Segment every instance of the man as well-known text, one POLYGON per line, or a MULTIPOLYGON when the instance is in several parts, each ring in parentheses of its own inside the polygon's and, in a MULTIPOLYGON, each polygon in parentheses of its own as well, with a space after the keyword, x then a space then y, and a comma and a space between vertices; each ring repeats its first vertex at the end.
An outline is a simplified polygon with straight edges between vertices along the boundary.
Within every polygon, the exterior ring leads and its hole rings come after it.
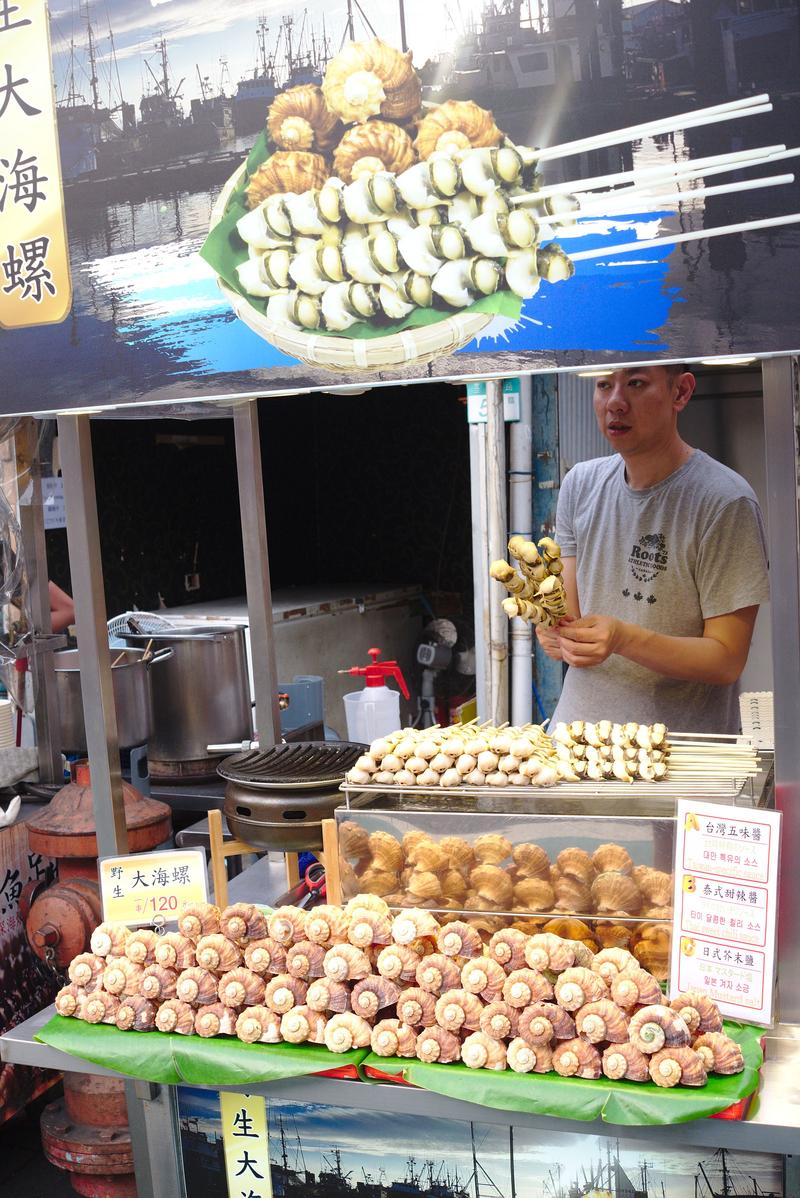
POLYGON ((739 726, 737 681, 746 663, 758 606, 769 597, 763 521, 754 493, 740 476, 682 440, 676 422, 694 392, 695 377, 680 365, 615 370, 597 379, 593 407, 601 430, 618 454, 574 465, 564 479, 558 503, 556 537, 562 549, 569 616, 555 629, 536 628, 546 654, 569 665, 552 723, 572 719, 663 722, 676 731, 736 732, 739 726))

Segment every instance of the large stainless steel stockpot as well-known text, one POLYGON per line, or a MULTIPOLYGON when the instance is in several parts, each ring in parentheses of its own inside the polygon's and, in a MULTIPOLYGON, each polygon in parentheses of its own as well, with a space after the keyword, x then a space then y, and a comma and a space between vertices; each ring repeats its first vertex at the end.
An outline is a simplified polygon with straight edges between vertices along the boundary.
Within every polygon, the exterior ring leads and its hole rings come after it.
POLYGON ((128 644, 140 646, 152 639, 155 647, 172 649, 172 655, 152 679, 153 729, 149 742, 148 759, 155 773, 166 775, 171 770, 158 767, 192 763, 202 767, 207 762, 211 771, 218 757, 209 756, 207 745, 211 743, 238 742, 252 737, 252 721, 244 629, 235 624, 197 624, 175 631, 140 634, 122 633, 128 644))
MULTIPOLYGON (((168 649, 151 655, 143 662, 144 648, 109 649, 109 659, 114 664, 111 672, 120 748, 127 748, 147 743, 151 736, 153 725, 153 712, 151 695, 151 667, 156 665, 161 669, 170 655, 168 649)), ((87 749, 80 677, 80 649, 55 652, 53 656, 58 700, 62 751, 69 753, 83 753, 87 749)))

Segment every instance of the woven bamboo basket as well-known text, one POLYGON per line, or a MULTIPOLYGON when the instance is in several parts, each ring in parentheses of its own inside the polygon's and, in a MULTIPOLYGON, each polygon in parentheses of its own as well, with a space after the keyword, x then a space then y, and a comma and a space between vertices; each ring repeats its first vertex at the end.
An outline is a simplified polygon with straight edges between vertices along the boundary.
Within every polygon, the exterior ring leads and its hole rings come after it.
MULTIPOLYGON (((337 337, 305 332, 286 322, 278 322, 260 313, 241 295, 219 277, 218 285, 237 316, 257 334, 283 352, 309 365, 344 373, 375 371, 423 364, 453 352, 465 345, 493 320, 492 313, 470 312, 456 313, 432 325, 372 339, 337 337)), ((222 219, 231 196, 243 177, 246 167, 242 164, 223 187, 212 211, 210 227, 214 228, 222 219)))

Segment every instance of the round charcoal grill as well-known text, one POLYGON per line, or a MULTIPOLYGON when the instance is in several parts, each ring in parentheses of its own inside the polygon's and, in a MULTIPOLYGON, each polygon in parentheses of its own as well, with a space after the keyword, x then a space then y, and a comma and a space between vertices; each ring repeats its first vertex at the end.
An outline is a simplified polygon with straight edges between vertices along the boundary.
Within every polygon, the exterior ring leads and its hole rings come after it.
POLYGON ((218 766, 218 774, 227 781, 223 810, 231 833, 243 841, 261 848, 288 851, 316 850, 322 847, 322 820, 330 818, 340 801, 339 789, 346 773, 365 750, 364 745, 347 742, 300 742, 278 745, 264 751, 253 750, 227 758, 218 766))

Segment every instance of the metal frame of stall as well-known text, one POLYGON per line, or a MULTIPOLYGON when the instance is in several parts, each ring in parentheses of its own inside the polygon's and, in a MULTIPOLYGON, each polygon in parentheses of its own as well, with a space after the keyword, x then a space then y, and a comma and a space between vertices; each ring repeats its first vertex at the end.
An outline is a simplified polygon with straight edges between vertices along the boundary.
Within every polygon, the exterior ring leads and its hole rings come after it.
MULTIPOLYGON (((747 1123, 706 1120, 657 1129, 664 1142, 780 1153, 785 1157, 785 1198, 800 1194, 800 1103, 800 937, 791 935, 791 915, 800 912, 800 871, 792 867, 800 849, 800 557, 796 429, 796 362, 788 356, 763 361, 763 386, 768 495, 769 548, 772 590, 774 676, 776 804, 784 815, 781 885, 780 1008, 784 1022, 767 1035, 767 1057, 762 1077, 762 1092, 747 1123)), ((81 658, 81 679, 100 856, 127 851, 116 719, 113 701, 91 443, 89 414, 67 414, 58 418, 67 515, 67 536, 81 658)), ((233 414, 248 607, 253 649, 256 716, 262 747, 277 742, 279 729, 268 554, 256 399, 236 404, 233 414)), ((139 1198, 178 1198, 185 1193, 175 1088, 128 1080, 126 1088, 139 1198)), ((493 1110, 396 1085, 372 1085, 314 1077, 313 1102, 508 1125, 619 1136, 617 1125, 579 1122, 493 1110)), ((0 1059, 69 1071, 75 1060, 33 1040, 44 1012, 0 1038, 0 1059)), ((309 1079, 247 1088, 276 1100, 304 1101, 309 1098, 309 1079)), ((493 379, 486 384, 490 434, 498 441, 503 425, 501 383, 493 379)), ((633 1138, 652 1137, 654 1128, 625 1128, 623 1135, 633 1138)), ((81 1072, 104 1073, 109 1071, 80 1062, 81 1072)))

